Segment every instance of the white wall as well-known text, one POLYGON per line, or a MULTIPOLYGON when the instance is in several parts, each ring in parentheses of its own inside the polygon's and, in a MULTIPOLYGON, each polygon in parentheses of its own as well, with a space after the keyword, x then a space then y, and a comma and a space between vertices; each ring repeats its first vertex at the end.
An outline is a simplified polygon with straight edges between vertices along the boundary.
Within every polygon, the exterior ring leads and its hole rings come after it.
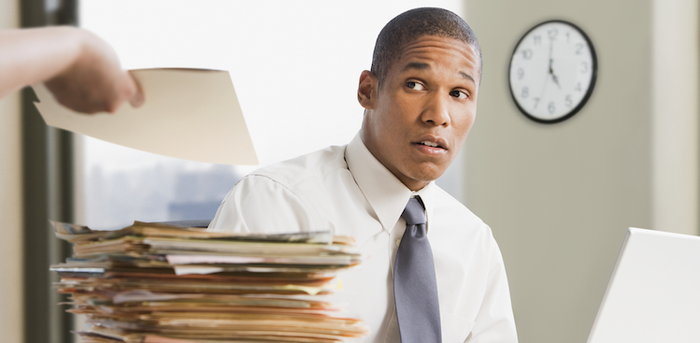
MULTIPOLYGON (((22 274, 22 235, 23 223, 22 219, 21 166, 21 158, 20 93, 16 92, 0 100, 0 217, 3 229, 0 245, 0 311, 0 331, 3 342, 21 342, 23 338, 23 314, 22 307, 23 301, 22 274)), ((19 26, 19 1, 13 0, 0 0, 0 29, 14 28, 19 26)))
POLYGON ((698 10, 695 1, 663 1, 663 8, 654 0, 529 0, 467 0, 466 18, 478 36, 483 50, 484 68, 477 119, 466 145, 466 204, 492 227, 504 255, 521 343, 585 342, 598 309, 627 227, 633 226, 698 234, 698 127, 697 118, 698 10), (588 33, 596 49, 599 65, 597 87, 585 108, 569 120, 553 125, 538 124, 524 117, 513 104, 508 89, 507 68, 512 51, 519 38, 532 26, 549 19, 569 20, 588 33))

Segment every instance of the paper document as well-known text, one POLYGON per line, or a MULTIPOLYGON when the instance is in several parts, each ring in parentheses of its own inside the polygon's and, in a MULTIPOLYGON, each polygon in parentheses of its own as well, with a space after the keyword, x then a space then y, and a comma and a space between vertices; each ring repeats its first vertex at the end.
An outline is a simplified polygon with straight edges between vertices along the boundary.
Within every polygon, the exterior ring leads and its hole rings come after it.
POLYGON ((75 224, 52 222, 58 237, 73 243, 73 256, 65 262, 51 267, 62 279, 55 284, 59 294, 70 294, 71 313, 84 315, 87 325, 85 331, 76 332, 84 343, 149 343, 201 343, 250 342, 327 343, 357 342, 368 333, 362 319, 345 314, 343 305, 332 294, 343 291, 342 281, 338 278, 340 271, 360 265, 361 257, 354 245, 344 244, 329 232, 309 232, 267 235, 229 232, 224 236, 198 236, 204 229, 172 226, 164 224, 140 223, 115 231, 95 231, 75 224), (317 238, 331 235, 325 244, 317 238))
POLYGON ((141 69, 132 71, 133 76, 139 81, 145 96, 145 103, 139 108, 134 109, 126 102, 114 114, 100 113, 93 115, 80 114, 61 106, 43 84, 32 86, 39 100, 35 105, 48 125, 89 136, 109 142, 136 149, 177 158, 210 163, 252 165, 259 163, 228 72, 224 71, 191 69, 141 69))

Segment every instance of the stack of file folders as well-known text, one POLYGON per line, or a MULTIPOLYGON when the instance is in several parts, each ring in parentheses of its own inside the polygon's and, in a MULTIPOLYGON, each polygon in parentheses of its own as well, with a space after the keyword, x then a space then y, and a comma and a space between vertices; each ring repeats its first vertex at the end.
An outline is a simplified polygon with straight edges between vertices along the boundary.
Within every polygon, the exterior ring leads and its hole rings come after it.
POLYGON ((196 228, 182 228, 160 224, 136 222, 131 226, 115 231, 96 231, 83 226, 53 222, 57 237, 73 243, 74 256, 63 263, 50 267, 62 278, 57 284, 59 293, 70 294, 71 313, 86 315, 86 329, 78 332, 83 343, 154 343, 293 342, 326 343, 350 341, 366 334, 366 328, 361 320, 343 315, 342 308, 326 297, 343 286, 335 276, 339 270, 355 266, 360 262, 350 237, 334 236, 329 232, 308 232, 272 235, 210 232, 196 228))

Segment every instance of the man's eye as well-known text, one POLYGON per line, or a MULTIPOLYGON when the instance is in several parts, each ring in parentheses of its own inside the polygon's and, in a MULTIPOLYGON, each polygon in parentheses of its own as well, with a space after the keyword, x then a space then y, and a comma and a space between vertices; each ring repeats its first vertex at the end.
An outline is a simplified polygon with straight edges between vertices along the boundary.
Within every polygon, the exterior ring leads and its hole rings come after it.
POLYGON ((463 91, 455 90, 454 90, 449 93, 450 95, 451 96, 456 98, 465 99, 469 97, 467 93, 463 91))
POLYGON ((414 81, 407 81, 406 84, 407 87, 411 89, 420 90, 424 90, 425 88, 421 83, 414 81))

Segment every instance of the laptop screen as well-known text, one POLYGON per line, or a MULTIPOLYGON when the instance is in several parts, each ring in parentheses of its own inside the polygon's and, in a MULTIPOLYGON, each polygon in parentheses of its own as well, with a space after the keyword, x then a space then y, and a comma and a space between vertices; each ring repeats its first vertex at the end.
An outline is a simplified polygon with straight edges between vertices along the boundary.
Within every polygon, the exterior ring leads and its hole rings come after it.
POLYGON ((629 228, 607 288, 587 342, 591 343, 648 342, 700 342, 700 237, 634 228, 629 228))

